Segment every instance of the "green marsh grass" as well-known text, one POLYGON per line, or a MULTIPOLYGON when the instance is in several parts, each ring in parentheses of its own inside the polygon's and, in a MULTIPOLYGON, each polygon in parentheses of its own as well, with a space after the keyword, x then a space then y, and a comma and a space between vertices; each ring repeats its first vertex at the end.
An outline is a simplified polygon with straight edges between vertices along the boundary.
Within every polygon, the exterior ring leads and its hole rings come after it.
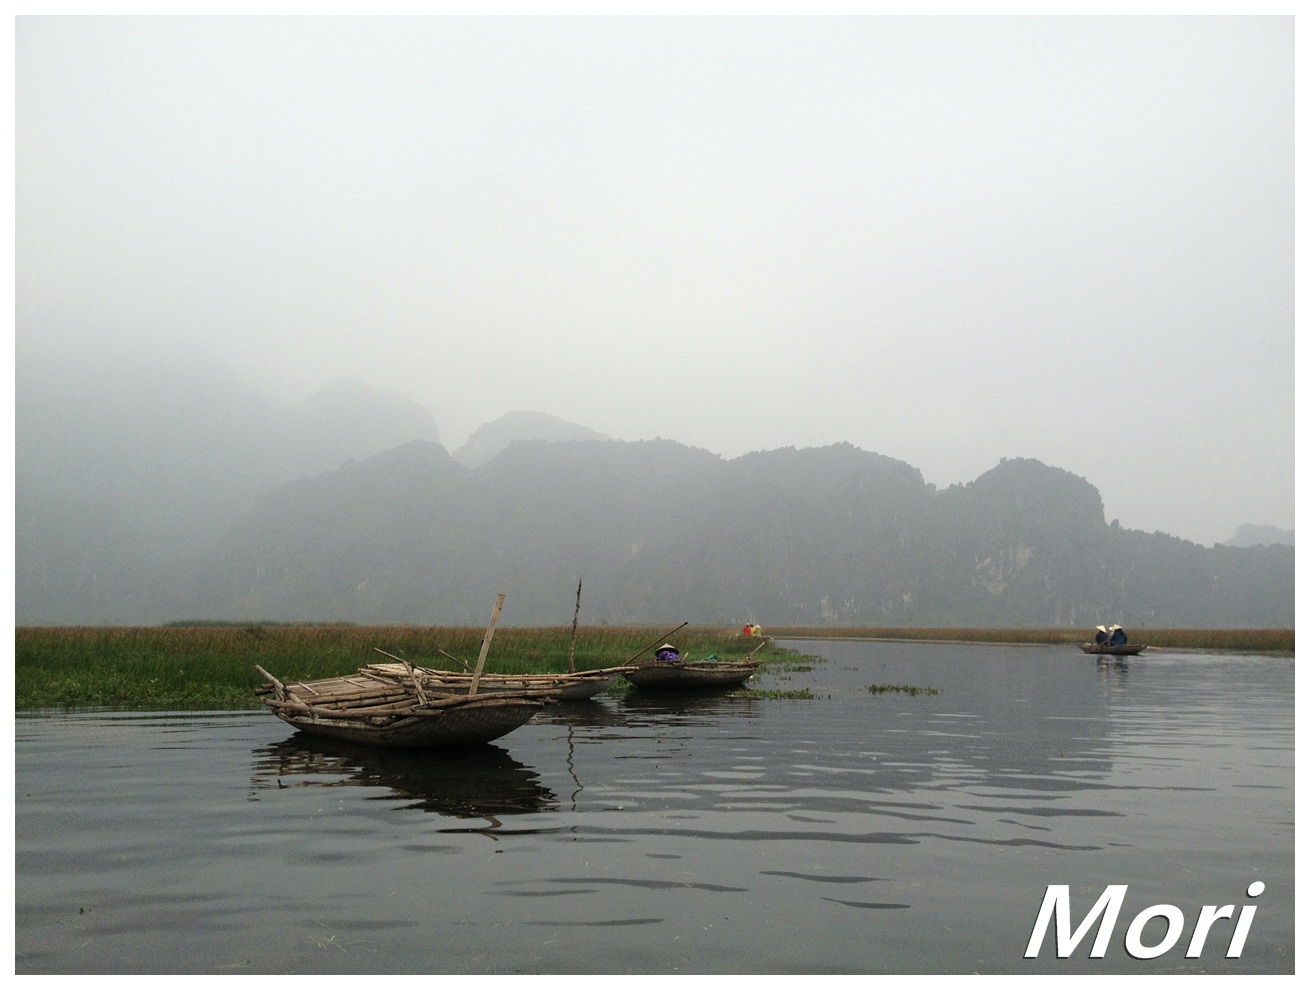
MULTIPOLYGON (((423 666, 449 670, 462 669, 441 655, 442 651, 474 666, 486 630, 470 627, 244 624, 153 627, 23 627, 16 630, 15 701, 19 708, 84 705, 190 709, 258 706, 254 692, 262 683, 256 663, 286 682, 350 674, 363 665, 386 660, 375 647, 423 666)), ((644 648, 670 639, 692 662, 713 655, 723 660, 741 660, 761 642, 718 627, 686 627, 671 635, 659 627, 602 627, 579 627, 574 654, 578 671, 619 665, 644 648)), ((1062 629, 842 628, 780 627, 766 631, 770 637, 785 639, 921 640, 1000 643, 1073 644, 1086 641, 1086 631, 1062 629)), ((568 670, 569 627, 503 627, 496 629, 485 669, 495 673, 561 673, 568 670)), ((1133 641, 1170 648, 1293 654, 1295 630, 1142 630, 1130 630, 1133 641)), ((768 643, 756 656, 781 677, 810 670, 816 659, 768 643)))
MULTIPOLYGON (((133 706, 186 709, 259 706, 254 692, 262 683, 256 664, 285 682, 346 675, 367 664, 388 661, 377 649, 427 667, 448 670, 463 669, 441 655, 443 651, 473 668, 486 630, 472 627, 376 627, 341 625, 305 626, 249 624, 182 627, 23 627, 16 630, 15 703, 20 708, 56 706, 133 706)), ((716 655, 721 660, 741 660, 761 642, 716 628, 685 628, 672 635, 657 627, 579 627, 574 648, 574 669, 585 670, 621 665, 644 648, 672 641, 689 661, 716 655)), ((484 670, 491 673, 566 673, 572 632, 569 627, 500 627, 495 632, 484 670)), ((768 643, 755 656, 767 664, 798 656, 768 643)), ((653 658, 650 649, 637 662, 653 658)))
POLYGON ((921 687, 910 685, 869 685, 868 690, 871 694, 896 693, 903 693, 911 696, 940 694, 942 690, 929 687, 921 687))
POLYGON ((774 700, 814 700, 818 697, 809 689, 777 690, 768 689, 740 688, 731 693, 737 696, 774 700))

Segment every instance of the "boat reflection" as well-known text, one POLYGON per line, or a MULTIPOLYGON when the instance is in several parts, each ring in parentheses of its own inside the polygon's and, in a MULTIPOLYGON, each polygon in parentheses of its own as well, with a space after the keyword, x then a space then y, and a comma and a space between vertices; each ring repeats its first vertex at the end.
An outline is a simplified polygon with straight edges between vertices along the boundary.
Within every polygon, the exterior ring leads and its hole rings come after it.
POLYGON ((599 728, 620 726, 624 724, 624 718, 613 699, 589 699, 558 704, 546 707, 534 717, 534 725, 548 724, 578 728, 599 728))
POLYGON ((532 813, 558 806, 557 796, 540 782, 539 773, 510 756, 506 750, 490 744, 459 752, 391 750, 345 744, 297 733, 290 739, 255 749, 252 785, 256 790, 294 786, 331 786, 356 785, 389 789, 380 799, 407 801, 402 807, 458 818, 486 818, 494 821, 503 816, 532 813))
POLYGON ((688 690, 664 692, 649 690, 632 691, 621 699, 621 709, 627 716, 664 718, 708 717, 755 718, 759 715, 758 698, 726 694, 722 689, 688 690))

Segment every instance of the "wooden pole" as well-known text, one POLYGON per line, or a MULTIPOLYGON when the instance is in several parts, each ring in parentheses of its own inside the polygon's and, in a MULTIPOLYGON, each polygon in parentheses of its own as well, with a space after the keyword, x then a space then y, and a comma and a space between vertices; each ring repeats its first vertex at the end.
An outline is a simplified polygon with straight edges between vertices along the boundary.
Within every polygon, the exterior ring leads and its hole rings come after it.
POLYGON ((406 660, 401 660, 410 677, 420 704, 426 704, 428 700, 414 666, 406 660))
POLYGON ((568 672, 571 674, 575 672, 574 663, 574 653, 576 641, 576 633, 578 620, 580 609, 580 601, 582 586, 582 579, 580 578, 578 583, 577 594, 577 598, 575 606, 575 613, 573 618, 572 633, 568 663, 568 672))
POLYGON ((273 685, 278 700, 285 700, 286 696, 286 691, 285 687, 279 680, 262 668, 262 666, 256 664, 254 668, 267 679, 267 681, 273 685))
POLYGON ((460 666, 467 672, 471 672, 472 669, 467 664, 438 647, 437 652, 448 659, 456 663, 460 666))
MULTIPOLYGON (((472 668, 457 658, 447 653, 438 647, 437 652, 448 659, 456 663, 466 671, 471 672, 472 668)), ((385 656, 403 663, 409 663, 402 658, 391 654, 374 646, 374 650, 385 656)), ((419 667, 419 669, 426 673, 434 673, 439 675, 441 671, 434 671, 428 668, 419 667)))
POLYGON ((640 656, 669 637, 690 623, 685 621, 679 626, 665 634, 651 644, 644 648, 628 660, 626 663, 630 664, 640 656))
POLYGON ((497 621, 505 599, 505 594, 499 593, 497 598, 473 673, 470 688, 468 694, 472 697, 476 692, 479 681, 486 659, 497 621))
POLYGON ((764 637, 763 641, 749 653, 746 659, 748 661, 753 657, 755 653, 766 645, 769 640, 769 637, 764 637))

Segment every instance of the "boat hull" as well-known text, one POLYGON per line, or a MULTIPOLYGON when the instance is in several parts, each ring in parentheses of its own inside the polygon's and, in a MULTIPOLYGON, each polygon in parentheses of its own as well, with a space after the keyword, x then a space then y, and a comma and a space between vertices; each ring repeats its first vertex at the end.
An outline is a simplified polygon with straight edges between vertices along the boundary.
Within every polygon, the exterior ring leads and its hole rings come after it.
POLYGON ((1080 645, 1081 652, 1091 655, 1126 656, 1136 656, 1146 649, 1146 644, 1127 644, 1115 645, 1086 643, 1080 645))
POLYGON ((257 666, 266 679, 264 704, 281 720, 310 735, 362 745, 409 749, 447 749, 479 745, 498 738, 527 722, 538 710, 556 701, 543 692, 491 692, 474 694, 423 690, 411 679, 384 676, 364 668, 353 675, 284 684, 257 666))
POLYGON ((450 749, 481 745, 503 736, 526 723, 542 706, 542 701, 528 698, 507 698, 503 696, 478 697, 469 703, 427 711, 415 709, 405 714, 364 719, 334 716, 327 713, 273 707, 274 714, 297 729, 315 736, 363 745, 409 749, 450 749))
POLYGON ((686 690, 726 689, 742 685, 762 665, 757 661, 744 661, 738 662, 717 661, 701 663, 665 663, 657 662, 642 664, 624 673, 624 677, 635 686, 642 689, 667 691, 686 690))

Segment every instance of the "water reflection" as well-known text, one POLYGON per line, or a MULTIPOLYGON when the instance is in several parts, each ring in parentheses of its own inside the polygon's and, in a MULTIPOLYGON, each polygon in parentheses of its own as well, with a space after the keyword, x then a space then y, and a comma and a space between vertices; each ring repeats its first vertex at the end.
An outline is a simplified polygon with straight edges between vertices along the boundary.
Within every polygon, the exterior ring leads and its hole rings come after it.
POLYGON ((509 755, 508 751, 491 744, 455 753, 408 751, 353 746, 298 733, 289 739, 253 750, 252 784, 257 790, 295 786, 362 786, 388 789, 385 800, 406 799, 405 807, 457 818, 486 818, 496 821, 499 817, 537 812, 558 806, 556 794, 542 784, 537 772, 509 755))
MULTIPOLYGON (((1130 666, 1126 658, 1098 656, 1096 660, 1097 683, 1100 690, 1107 700, 1119 701, 1124 700, 1130 687, 1129 682, 1130 666)), ((1143 661, 1135 660, 1136 664, 1143 661)))
MULTIPOLYGON (((1294 971, 1294 663, 1289 659, 1163 653, 1102 663, 1064 649, 837 642, 803 646, 829 658, 795 682, 765 671, 761 687, 806 687, 809 697, 612 695, 549 709, 493 745, 455 755, 392 752, 294 736, 267 713, 55 714, 15 722, 16 968, 25 973, 159 972, 430 973, 1095 973, 1294 971), (1236 919, 1219 919, 1204 958, 1185 957, 1189 937, 1155 961, 1128 956, 1123 935, 1130 918, 1153 904, 1179 905, 1191 927, 1200 905, 1236 903, 1255 879, 1267 884, 1242 957, 1222 955, 1236 919), (1107 956, 1089 959, 1090 934, 1072 957, 1022 958, 1047 884, 1070 884, 1075 925, 1109 883, 1131 885, 1107 956), (931 687, 932 693, 869 689, 876 685, 931 687)), ((1146 943, 1158 941, 1164 918, 1147 926, 1146 943)))
POLYGON ((534 716, 534 724, 548 724, 580 728, 621 726, 625 722, 623 715, 617 710, 612 702, 599 699, 588 699, 575 701, 566 701, 559 704, 548 706, 534 716))
POLYGON ((723 690, 657 692, 643 689, 631 691, 621 699, 623 713, 647 718, 653 716, 662 721, 661 717, 666 716, 675 721, 683 720, 689 716, 702 717, 756 718, 759 714, 758 699, 746 696, 724 694, 723 690))

